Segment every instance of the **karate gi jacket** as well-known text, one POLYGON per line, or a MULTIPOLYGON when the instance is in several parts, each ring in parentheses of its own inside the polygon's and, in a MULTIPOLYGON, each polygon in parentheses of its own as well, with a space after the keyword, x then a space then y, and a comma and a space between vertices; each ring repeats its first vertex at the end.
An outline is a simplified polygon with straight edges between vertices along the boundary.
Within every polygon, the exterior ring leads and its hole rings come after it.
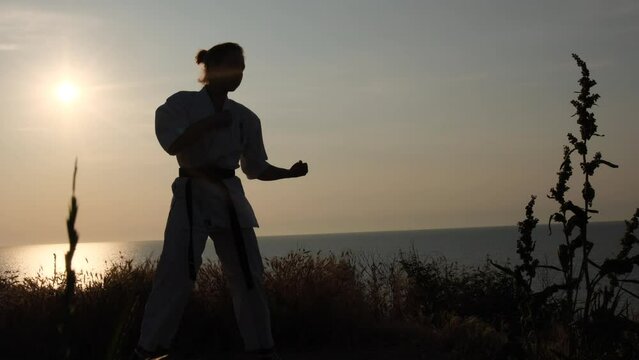
MULTIPOLYGON (((230 169, 242 168, 248 179, 255 179, 269 166, 263 141, 260 120, 256 114, 240 103, 227 98, 222 109, 230 111, 232 120, 229 126, 212 130, 200 138, 197 142, 182 149, 176 156, 179 166, 184 168, 212 166, 230 169)), ((222 179, 222 183, 214 182, 200 178, 192 178, 193 224, 195 229, 207 230, 211 227, 230 228, 229 214, 226 201, 233 200, 240 227, 259 227, 255 214, 244 192, 241 180, 235 176, 230 178, 222 179)), ((200 91, 180 91, 167 98, 165 103, 158 107, 155 114, 155 133, 163 149, 167 152, 173 142, 193 123, 216 112, 204 86, 200 91)), ((172 182, 173 198, 171 204, 171 211, 179 199, 185 199, 185 184, 188 178, 178 177, 172 182)))

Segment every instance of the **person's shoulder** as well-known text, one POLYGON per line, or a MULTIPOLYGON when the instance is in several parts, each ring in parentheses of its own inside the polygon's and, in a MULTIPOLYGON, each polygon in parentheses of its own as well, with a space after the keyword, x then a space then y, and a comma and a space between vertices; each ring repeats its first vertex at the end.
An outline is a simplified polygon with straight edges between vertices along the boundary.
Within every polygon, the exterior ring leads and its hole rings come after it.
POLYGON ((181 90, 169 96, 166 100, 167 103, 171 102, 175 102, 179 103, 192 101, 193 97, 199 92, 195 91, 181 90))
POLYGON ((259 118, 255 112, 254 112, 246 106, 234 100, 230 99, 229 99, 240 112, 248 118, 254 121, 255 121, 259 122, 259 118))
POLYGON ((190 91, 184 90, 182 91, 178 91, 174 93, 166 98, 165 102, 159 105, 156 111, 165 111, 169 110, 176 111, 186 111, 191 105, 195 97, 194 95, 198 93, 194 91, 190 91))

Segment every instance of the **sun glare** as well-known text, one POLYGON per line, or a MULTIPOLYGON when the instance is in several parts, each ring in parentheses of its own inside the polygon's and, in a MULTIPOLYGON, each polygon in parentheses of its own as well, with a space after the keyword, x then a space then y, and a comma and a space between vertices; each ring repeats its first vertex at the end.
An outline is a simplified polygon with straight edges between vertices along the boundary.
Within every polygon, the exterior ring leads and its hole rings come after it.
POLYGON ((58 99, 63 103, 67 104, 72 102, 77 99, 79 94, 79 90, 77 86, 72 83, 68 82, 63 82, 58 85, 56 89, 56 94, 58 99))

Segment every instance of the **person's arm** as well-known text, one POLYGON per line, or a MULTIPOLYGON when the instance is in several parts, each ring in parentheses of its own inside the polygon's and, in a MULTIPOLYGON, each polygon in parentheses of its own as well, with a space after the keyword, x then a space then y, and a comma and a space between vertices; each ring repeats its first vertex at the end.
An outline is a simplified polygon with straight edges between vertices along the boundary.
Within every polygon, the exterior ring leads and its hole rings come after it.
POLYGON ((301 176, 305 176, 308 171, 308 166, 300 160, 289 169, 281 168, 272 165, 267 162, 268 157, 266 153, 262 136, 261 124, 260 120, 255 114, 251 113, 251 117, 247 118, 246 128, 247 132, 247 143, 241 156, 240 163, 242 171, 246 174, 248 179, 258 179, 264 181, 270 181, 301 176))
POLYGON ((231 121, 231 117, 230 112, 225 111, 205 117, 199 120, 191 125, 169 146, 168 153, 172 155, 175 155, 183 150, 183 149, 196 142, 205 134, 216 129, 222 128, 229 125, 231 121))
POLYGON ((270 181, 277 180, 285 178, 289 178, 303 176, 308 172, 308 166, 300 160, 296 163, 289 169, 280 168, 269 164, 267 168, 258 175, 257 179, 264 181, 270 181))

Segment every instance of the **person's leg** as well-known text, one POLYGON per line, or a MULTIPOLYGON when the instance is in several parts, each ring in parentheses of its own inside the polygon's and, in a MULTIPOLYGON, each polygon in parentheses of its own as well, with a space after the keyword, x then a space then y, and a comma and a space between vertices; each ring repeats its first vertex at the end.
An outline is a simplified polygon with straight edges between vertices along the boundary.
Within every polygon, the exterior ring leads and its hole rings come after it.
POLYGON ((245 350, 250 351, 273 348, 274 344, 272 336, 269 308, 263 285, 263 277, 264 269, 255 233, 253 228, 241 228, 254 285, 250 290, 247 286, 240 262, 238 253, 231 229, 213 229, 210 234, 214 242, 215 248, 228 284, 232 298, 234 311, 240 332, 243 338, 245 350))
MULTIPOLYGON (((189 233, 187 214, 182 201, 176 201, 171 208, 165 231, 165 237, 162 252, 156 269, 151 292, 146 303, 140 333, 138 345, 147 350, 154 350, 160 348, 169 349, 180 324, 182 316, 194 286, 194 282, 189 278, 188 259, 189 233)), ((201 257, 207 241, 208 235, 206 230, 195 226, 193 233, 194 259, 196 273, 200 268, 202 261, 201 257)))

